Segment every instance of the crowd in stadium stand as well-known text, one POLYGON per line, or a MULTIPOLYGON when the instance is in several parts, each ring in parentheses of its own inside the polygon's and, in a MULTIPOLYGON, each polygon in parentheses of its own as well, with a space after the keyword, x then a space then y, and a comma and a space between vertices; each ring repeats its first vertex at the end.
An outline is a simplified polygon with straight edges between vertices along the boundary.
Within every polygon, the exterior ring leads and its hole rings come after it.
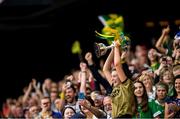
POLYGON ((94 58, 95 57, 92 52, 86 52, 84 57, 85 61, 83 62, 79 62, 79 70, 76 70, 64 76, 63 80, 56 82, 50 78, 46 78, 42 84, 36 79, 32 79, 28 86, 23 89, 24 94, 15 99, 7 98, 2 107, 2 117, 15 118, 24 118, 28 119, 32 118, 36 119, 59 118, 67 119, 84 118, 94 118, 92 119, 101 118, 111 119, 118 118, 180 118, 180 32, 177 32, 173 38, 169 37, 170 29, 171 28, 167 27, 162 29, 161 35, 152 48, 148 49, 145 45, 137 44, 133 53, 131 50, 131 45, 128 46, 127 50, 122 50, 118 41, 114 42, 114 47, 112 48, 104 62, 100 65, 95 63, 94 58))

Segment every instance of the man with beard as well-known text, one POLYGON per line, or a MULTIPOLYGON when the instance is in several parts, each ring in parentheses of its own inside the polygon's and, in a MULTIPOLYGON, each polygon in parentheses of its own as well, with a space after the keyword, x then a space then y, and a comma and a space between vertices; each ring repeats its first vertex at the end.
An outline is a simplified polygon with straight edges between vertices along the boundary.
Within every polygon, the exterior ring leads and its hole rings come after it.
POLYGON ((70 86, 69 83, 67 86, 67 82, 66 84, 65 82, 62 88, 62 91, 60 97, 61 97, 62 103, 61 108, 62 106, 61 110, 63 107, 69 107, 69 106, 73 108, 76 112, 79 112, 80 111, 79 106, 78 102, 77 104, 77 99, 76 90, 73 84, 71 82, 70 86))

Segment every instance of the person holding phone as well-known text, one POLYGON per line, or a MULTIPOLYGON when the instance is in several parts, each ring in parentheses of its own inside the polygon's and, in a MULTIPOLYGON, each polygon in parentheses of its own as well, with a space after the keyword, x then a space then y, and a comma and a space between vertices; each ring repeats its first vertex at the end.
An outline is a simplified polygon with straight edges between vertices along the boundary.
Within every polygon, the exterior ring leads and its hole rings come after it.
POLYGON ((89 118, 93 119, 91 118, 95 119, 104 117, 105 113, 97 108, 95 107, 94 106, 94 102, 91 98, 90 96, 86 96, 86 88, 87 72, 86 74, 87 70, 87 66, 86 63, 82 62, 80 64, 81 70, 80 74, 81 72, 79 79, 80 77, 80 89, 78 95, 78 99, 79 107, 81 111, 72 116, 72 119, 77 118, 89 118))
POLYGON ((78 100, 82 100, 85 99, 85 94, 83 92, 79 92, 78 95, 78 100))

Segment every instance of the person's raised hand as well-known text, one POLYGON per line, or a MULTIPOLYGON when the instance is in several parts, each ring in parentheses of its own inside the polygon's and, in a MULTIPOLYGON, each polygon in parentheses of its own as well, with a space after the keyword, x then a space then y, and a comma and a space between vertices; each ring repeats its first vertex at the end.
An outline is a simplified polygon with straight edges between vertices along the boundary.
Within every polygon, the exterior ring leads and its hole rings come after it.
POLYGON ((87 52, 85 55, 85 58, 88 63, 88 65, 92 65, 93 64, 92 53, 91 52, 87 52))
POLYGON ((62 92, 65 92, 68 87, 69 86, 65 83, 63 83, 62 88, 62 92))
POLYGON ((82 63, 81 61, 80 66, 81 71, 86 71, 87 69, 87 64, 83 62, 82 63))
POLYGON ((168 26, 162 30, 162 34, 163 33, 166 35, 168 35, 170 31, 170 27, 168 26))
POLYGON ((121 55, 121 60, 125 60, 128 54, 127 51, 123 51, 121 55))
POLYGON ((32 84, 35 89, 36 85, 37 82, 35 78, 32 79, 32 84))

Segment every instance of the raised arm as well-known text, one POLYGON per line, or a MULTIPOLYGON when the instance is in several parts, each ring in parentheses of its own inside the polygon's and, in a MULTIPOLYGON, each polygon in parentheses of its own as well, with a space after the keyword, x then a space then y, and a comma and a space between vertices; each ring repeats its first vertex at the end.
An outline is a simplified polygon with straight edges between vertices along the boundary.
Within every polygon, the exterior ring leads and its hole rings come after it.
POLYGON ((103 69, 103 71, 105 75, 106 78, 110 84, 111 85, 112 85, 111 76, 111 64, 113 63, 114 55, 114 49, 111 49, 111 51, 105 62, 103 69))
POLYGON ((96 69, 94 62, 93 64, 92 53, 88 52, 87 54, 86 52, 85 58, 88 63, 89 68, 92 73, 94 78, 96 79, 95 83, 101 84, 106 90, 107 94, 110 94, 112 90, 112 88, 108 81, 102 77, 103 76, 99 73, 97 67, 96 69))
POLYGON ((27 101, 32 90, 32 82, 30 82, 28 88, 25 93, 22 100, 23 102, 24 105, 27 101))
POLYGON ((166 54, 167 50, 163 47, 164 42, 167 37, 168 33, 169 35, 170 30, 169 25, 168 27, 163 29, 162 32, 161 36, 160 37, 156 43, 155 47, 161 52, 161 53, 166 54))
POLYGON ((43 95, 41 91, 37 85, 36 86, 36 82, 37 84, 36 79, 32 79, 32 85, 35 90, 36 94, 41 98, 43 97, 43 95))
POLYGON ((96 107, 92 106, 92 105, 87 103, 86 100, 83 100, 79 101, 79 104, 87 109, 92 113, 98 118, 104 118, 106 115, 106 113, 96 107))
POLYGON ((115 44, 114 57, 114 64, 118 75, 121 82, 124 82, 126 80, 127 76, 126 76, 122 67, 121 60, 120 49, 120 45, 116 40, 115 44))
POLYGON ((80 80, 80 92, 84 92, 82 93, 86 94, 86 86, 87 72, 87 67, 86 63, 81 62, 80 65, 80 67, 81 71, 79 75, 81 76, 79 76, 80 80))
POLYGON ((67 85, 66 83, 63 83, 62 88, 62 90, 60 94, 60 104, 59 102, 60 106, 59 104, 59 110, 61 110, 62 111, 65 105, 65 91, 66 91, 68 86, 67 85))

